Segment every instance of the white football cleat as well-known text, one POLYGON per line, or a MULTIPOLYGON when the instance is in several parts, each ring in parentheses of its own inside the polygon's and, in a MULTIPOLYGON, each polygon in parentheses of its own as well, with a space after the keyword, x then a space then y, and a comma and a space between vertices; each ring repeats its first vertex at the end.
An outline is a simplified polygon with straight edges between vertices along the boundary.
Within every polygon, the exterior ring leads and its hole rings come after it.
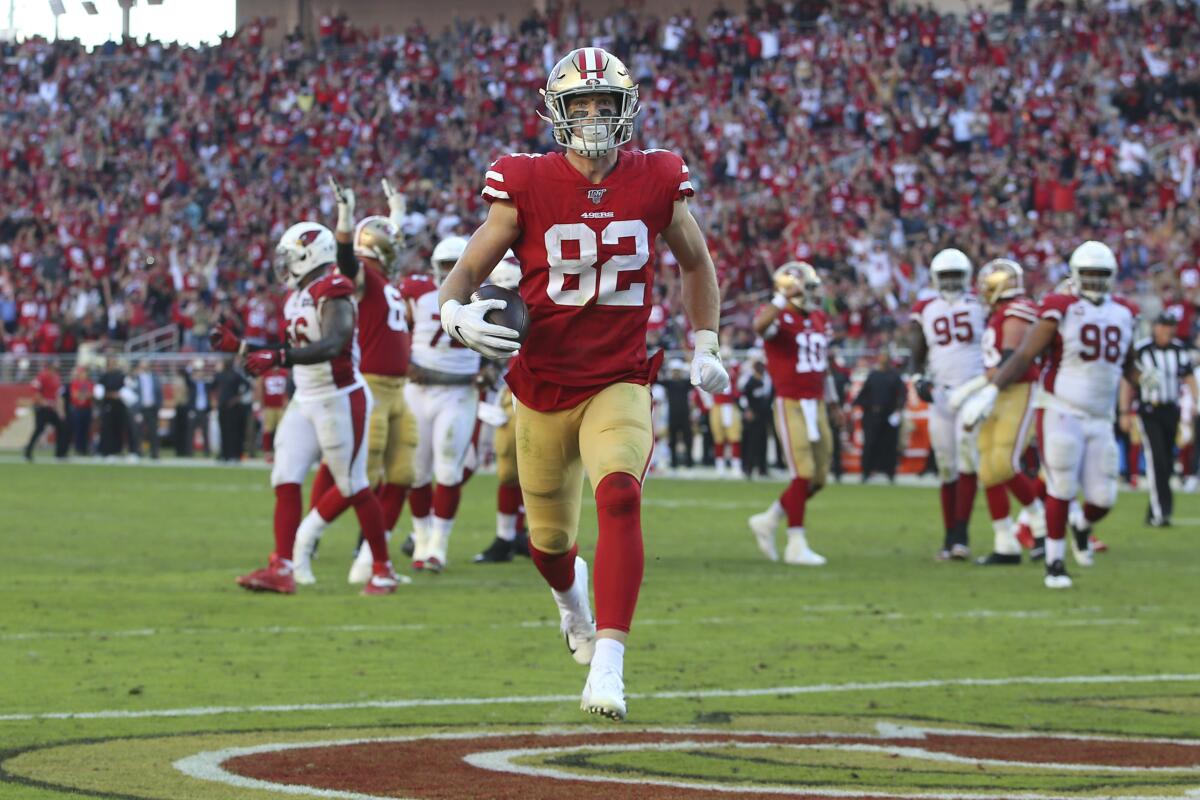
POLYGON ((293 549, 293 570, 295 582, 300 585, 311 585, 317 583, 312 571, 311 562, 320 534, 314 531, 311 526, 302 522, 297 531, 293 549))
POLYGON ((1071 588, 1073 584, 1070 577, 1066 572, 1064 564, 1061 560, 1057 560, 1047 565, 1044 581, 1045 587, 1051 589, 1064 589, 1071 588))
POLYGON ((748 524, 755 537, 758 548, 769 561, 778 562, 779 558, 776 543, 776 532, 778 525, 778 521, 773 513, 769 510, 749 517, 748 524))
POLYGON ((1090 545, 1085 549, 1081 549, 1078 545, 1073 531, 1068 537, 1070 547, 1075 563, 1081 567, 1092 567, 1094 564, 1094 555, 1090 545))
POLYGON ((296 558, 293 565, 293 578, 296 584, 301 585, 314 585, 316 580, 311 568, 311 563, 307 557, 296 558))
POLYGON ((790 543, 785 549, 784 562, 790 565, 815 566, 825 565, 828 561, 806 545, 794 547, 790 543))
POLYGON ((594 655, 596 630, 589 603, 587 563, 580 557, 576 556, 574 565, 575 571, 575 582, 567 593, 552 592, 560 613, 560 629, 569 651, 576 662, 583 665, 590 664, 594 655))
POLYGON ((625 720, 627 709, 624 694, 624 685, 621 673, 614 669, 591 669, 581 696, 581 710, 602 716, 615 721, 625 720))
POLYGON ((373 559, 369 544, 363 541, 349 571, 347 582, 355 585, 364 584, 372 577, 373 559))

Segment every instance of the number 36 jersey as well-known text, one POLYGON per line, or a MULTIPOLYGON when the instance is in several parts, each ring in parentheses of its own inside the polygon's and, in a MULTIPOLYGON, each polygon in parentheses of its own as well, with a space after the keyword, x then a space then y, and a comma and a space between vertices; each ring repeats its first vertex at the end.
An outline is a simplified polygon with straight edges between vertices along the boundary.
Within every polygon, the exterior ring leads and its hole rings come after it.
POLYGON ((823 399, 825 395, 825 381, 828 365, 828 321, 824 312, 819 310, 801 312, 793 308, 787 308, 780 313, 775 322, 764 334, 764 348, 768 370, 777 396, 786 399, 823 399))
POLYGON ((955 387, 983 373, 984 369, 982 342, 985 314, 983 307, 974 295, 965 294, 952 302, 940 296, 920 301, 913 306, 910 318, 921 327, 927 346, 927 371, 930 379, 937 385, 955 387))
POLYGON ((1039 317, 1055 321, 1057 329, 1042 376, 1044 390, 1071 408, 1096 417, 1107 418, 1112 415, 1127 354, 1132 342, 1137 313, 1137 307, 1125 299, 1109 296, 1099 305, 1076 295, 1050 294, 1043 299, 1039 317))
POLYGON ((518 355, 513 359, 507 380, 514 394, 527 406, 542 412, 570 408, 610 385, 621 382, 648 383, 652 369, 644 340, 653 302, 654 242, 672 220, 675 201, 694 194, 686 165, 679 156, 664 150, 620 150, 614 168, 599 185, 590 183, 562 154, 502 156, 488 168, 482 195, 486 202, 505 201, 515 204, 521 231, 512 248, 521 266, 520 293, 530 311, 530 331, 518 355))

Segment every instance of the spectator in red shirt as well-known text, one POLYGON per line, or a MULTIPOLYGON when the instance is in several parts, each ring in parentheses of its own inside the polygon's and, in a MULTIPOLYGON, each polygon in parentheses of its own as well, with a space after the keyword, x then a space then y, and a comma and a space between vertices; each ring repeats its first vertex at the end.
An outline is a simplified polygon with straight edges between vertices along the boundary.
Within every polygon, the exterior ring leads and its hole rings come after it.
POLYGON ((69 404, 68 417, 72 441, 77 455, 88 455, 90 450, 95 386, 89 377, 85 367, 77 366, 70 384, 68 399, 69 404))
POLYGON ((24 451, 25 460, 33 462, 33 450, 38 440, 47 427, 52 427, 55 432, 55 445, 56 457, 61 459, 67 456, 68 438, 61 411, 62 382, 54 368, 47 364, 31 383, 34 390, 35 424, 33 433, 24 451))

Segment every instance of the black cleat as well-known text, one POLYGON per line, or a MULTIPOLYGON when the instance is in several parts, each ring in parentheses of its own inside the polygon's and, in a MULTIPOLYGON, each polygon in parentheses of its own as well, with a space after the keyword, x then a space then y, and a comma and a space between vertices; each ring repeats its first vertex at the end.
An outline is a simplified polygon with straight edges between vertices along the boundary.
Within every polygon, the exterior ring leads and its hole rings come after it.
POLYGON ((496 537, 488 548, 474 557, 473 562, 478 564, 485 563, 502 563, 511 561, 513 559, 515 542, 509 541, 496 537))
POLYGON ((1047 565, 1044 582, 1045 586, 1052 589, 1058 589, 1071 588, 1072 584, 1071 579, 1067 573, 1063 561, 1059 559, 1047 565))
POLYGON ((412 535, 410 534, 403 543, 401 547, 402 552, 407 556, 411 558, 413 556, 415 549, 415 543, 412 535))
POLYGON ((522 530, 517 532, 517 536, 513 544, 513 554, 528 558, 530 557, 530 550, 527 530, 522 530))
POLYGON ((1004 554, 993 552, 985 556, 978 558, 975 563, 980 566, 1007 565, 1019 565, 1021 562, 1021 554, 1004 554))
POLYGON ((1045 555, 1045 537, 1034 538, 1034 545, 1029 551, 1029 556, 1031 561, 1036 562, 1043 560, 1045 555))

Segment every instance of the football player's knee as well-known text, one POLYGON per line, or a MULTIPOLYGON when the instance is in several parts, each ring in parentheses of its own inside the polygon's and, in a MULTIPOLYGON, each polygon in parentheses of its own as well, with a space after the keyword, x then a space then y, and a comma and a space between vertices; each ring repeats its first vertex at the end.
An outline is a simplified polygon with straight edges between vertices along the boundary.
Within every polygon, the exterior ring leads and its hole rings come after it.
POLYGON ((439 485, 446 486, 452 486, 462 482, 463 474, 463 465, 460 463, 444 464, 435 464, 434 477, 439 485))
POLYGON ((560 528, 554 527, 531 526, 529 532, 529 538, 533 547, 542 552, 551 555, 563 554, 569 551, 573 543, 570 533, 560 528))
POLYGON ((301 465, 294 459, 287 458, 285 453, 277 453, 275 462, 272 467, 271 478, 271 487, 277 487, 286 484, 303 484, 309 465, 301 465))
POLYGON ((405 486, 411 485, 414 479, 411 456, 411 452, 408 459, 399 458, 395 458, 390 459, 384 472, 384 477, 387 483, 405 486))
POLYGON ((641 484, 637 478, 627 473, 612 473, 597 483, 596 494, 596 501, 598 506, 610 507, 639 508, 641 499, 641 484))

